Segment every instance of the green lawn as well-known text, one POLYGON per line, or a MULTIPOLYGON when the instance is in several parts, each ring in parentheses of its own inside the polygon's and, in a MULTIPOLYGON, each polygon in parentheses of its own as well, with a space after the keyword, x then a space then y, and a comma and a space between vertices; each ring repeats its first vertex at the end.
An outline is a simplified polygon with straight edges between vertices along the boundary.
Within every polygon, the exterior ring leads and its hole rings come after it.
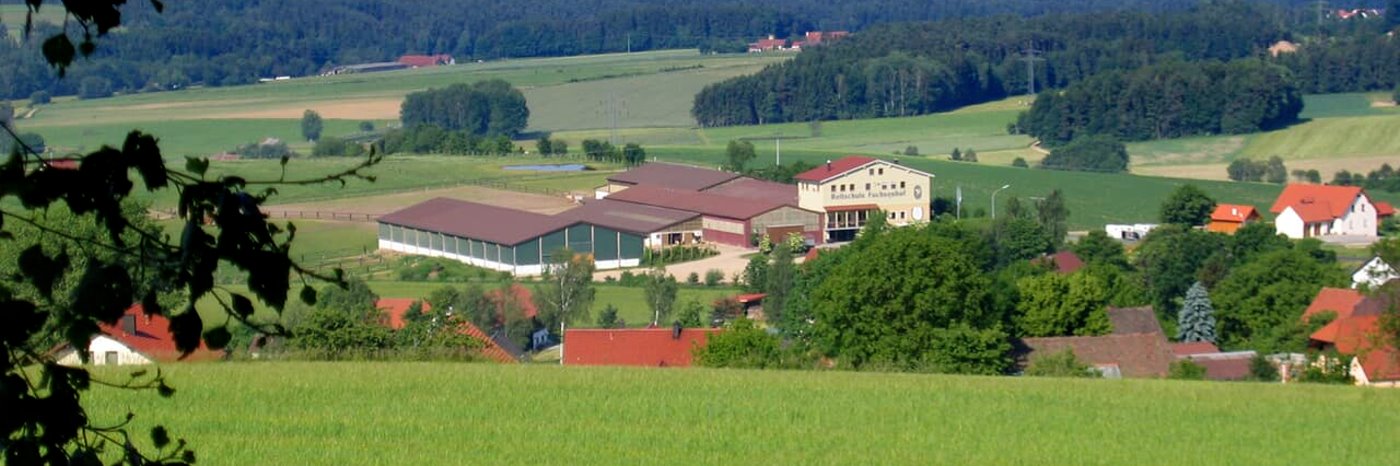
POLYGON ((1049 379, 868 373, 619 368, 563 368, 551 365, 512 366, 444 363, 269 363, 174 364, 162 368, 177 391, 173 398, 95 386, 86 399, 95 425, 117 424, 130 410, 136 445, 150 446, 145 430, 159 422, 197 451, 201 464, 522 464, 543 461, 564 464, 1385 464, 1393 455, 1400 391, 1356 387, 1132 380, 1049 379))
MULTIPOLYGON (((168 155, 208 155, 273 136, 293 144, 300 142, 299 117, 305 108, 320 111, 326 119, 326 136, 354 134, 359 121, 373 121, 378 128, 397 121, 399 105, 405 94, 427 88, 497 78, 504 79, 524 90, 532 115, 529 132, 612 127, 612 114, 602 109, 616 107, 618 127, 693 126, 689 111, 695 93, 708 84, 752 72, 787 58, 764 55, 702 55, 692 49, 558 58, 509 60, 389 72, 303 78, 246 86, 195 88, 173 92, 144 93, 89 100, 60 99, 16 123, 21 130, 40 133, 58 150, 90 150, 104 144, 118 144, 125 132, 138 127, 162 137, 162 147, 168 155)), ((309 151, 309 145, 301 143, 297 148, 309 151)))

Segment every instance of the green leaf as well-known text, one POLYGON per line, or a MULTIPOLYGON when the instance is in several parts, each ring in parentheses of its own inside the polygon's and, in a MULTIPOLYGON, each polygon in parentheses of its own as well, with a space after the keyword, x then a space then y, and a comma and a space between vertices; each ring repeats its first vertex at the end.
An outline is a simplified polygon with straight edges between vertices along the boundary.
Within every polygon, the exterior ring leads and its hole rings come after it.
POLYGON ((175 389, 166 385, 162 380, 157 387, 158 394, 162 397, 168 398, 174 395, 175 389))
POLYGON ((232 303, 232 307, 235 313, 244 318, 250 317, 255 311, 252 301, 248 298, 242 295, 236 294, 232 294, 231 297, 232 303))
POLYGON ((42 52, 46 60, 53 66, 58 67, 59 76, 63 78, 67 66, 71 64, 76 54, 76 50, 73 44, 66 35, 58 34, 46 39, 42 46, 42 52))
POLYGON ((156 426, 151 429, 150 434, 153 445, 158 449, 162 449, 170 444, 170 438, 166 429, 162 426, 156 426))
POLYGON ((205 332, 203 336, 204 341, 207 347, 214 350, 222 350, 227 346, 231 339, 231 334, 226 327, 216 327, 205 332))
POLYGON ((136 168, 146 184, 148 191, 153 191, 168 186, 168 175, 157 141, 154 137, 133 130, 125 140, 122 152, 127 159, 128 166, 136 168))
POLYGON ((43 251, 42 246, 35 244, 22 252, 18 259, 18 264, 21 274, 27 278, 40 292, 45 298, 52 298, 53 285, 69 266, 69 261, 65 253, 53 258, 48 257, 43 251))
POLYGON ((178 350, 187 355, 199 348, 201 333, 203 329, 203 322, 191 303, 183 313, 170 317, 169 329, 173 335, 178 350))
POLYGON ((309 306, 314 306, 317 301, 317 291, 309 285, 304 285, 300 292, 300 298, 303 303, 309 306))
POLYGON ((209 160, 206 158, 186 156, 186 161, 185 170, 193 174, 203 177, 206 173, 209 166, 209 160))

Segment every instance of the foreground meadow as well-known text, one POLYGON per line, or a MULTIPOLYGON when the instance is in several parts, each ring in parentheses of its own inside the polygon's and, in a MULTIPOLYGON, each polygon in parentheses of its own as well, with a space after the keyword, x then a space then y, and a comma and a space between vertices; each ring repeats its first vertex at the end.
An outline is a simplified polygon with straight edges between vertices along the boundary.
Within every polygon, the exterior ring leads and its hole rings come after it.
POLYGON ((118 420, 128 409, 138 414, 132 427, 142 431, 158 420, 192 444, 204 464, 737 464, 1381 464, 1393 460, 1394 439, 1400 438, 1400 391, 1347 387, 1131 380, 1123 381, 974 377, 870 373, 604 368, 437 363, 214 363, 174 365, 164 368, 178 392, 173 398, 96 388, 89 399, 95 423, 118 420))

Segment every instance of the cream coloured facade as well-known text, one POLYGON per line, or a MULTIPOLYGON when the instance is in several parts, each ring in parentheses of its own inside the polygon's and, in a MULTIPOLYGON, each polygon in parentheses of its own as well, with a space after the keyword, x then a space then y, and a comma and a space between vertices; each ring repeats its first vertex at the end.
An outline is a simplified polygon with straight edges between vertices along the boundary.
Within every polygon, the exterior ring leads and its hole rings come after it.
POLYGON ((901 226, 928 221, 932 180, 933 175, 898 164, 876 159, 848 157, 800 175, 797 180, 800 208, 823 213, 823 227, 829 241, 847 241, 878 211, 884 212, 890 225, 901 226))

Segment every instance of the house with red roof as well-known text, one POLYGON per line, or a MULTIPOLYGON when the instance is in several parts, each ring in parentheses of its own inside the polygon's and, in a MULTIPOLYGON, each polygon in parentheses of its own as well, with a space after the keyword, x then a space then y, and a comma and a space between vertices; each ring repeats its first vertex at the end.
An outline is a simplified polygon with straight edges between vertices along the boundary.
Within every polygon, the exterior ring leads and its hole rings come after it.
MULTIPOLYGON (((517 363, 522 356, 521 352, 512 344, 508 344, 500 339, 487 334, 467 320, 463 319, 459 324, 459 332, 481 343, 482 347, 479 353, 486 359, 501 363, 517 363)), ((376 307, 382 311, 385 319, 384 324, 395 330, 402 329, 406 324, 405 318, 409 310, 415 302, 421 302, 421 311, 426 312, 431 309, 431 304, 425 301, 405 298, 381 298, 376 303, 376 307)))
MULTIPOLYGON (((223 359, 225 352, 207 349, 202 342, 198 349, 188 355, 182 355, 176 347, 173 335, 170 331, 169 319, 163 316, 146 314, 139 303, 127 309, 115 325, 99 324, 100 332, 92 337, 87 349, 91 358, 88 363, 96 365, 134 365, 188 361, 202 361, 223 359)), ((77 366, 82 364, 78 351, 67 344, 55 348, 55 360, 62 365, 77 366)))
POLYGON ((1083 268, 1085 264, 1074 252, 1067 250, 1045 255, 1038 258, 1032 259, 1031 263, 1045 265, 1053 269, 1060 274, 1071 274, 1083 268))
POLYGON ((691 329, 667 328, 648 329, 572 329, 566 330, 563 348, 563 365, 595 366, 603 365, 620 366, 669 367, 686 367, 692 365, 694 350, 705 346, 710 335, 723 330, 706 328, 691 329))
POLYGON ((1302 184, 1291 184, 1286 186, 1269 211, 1275 214, 1275 226, 1278 233, 1294 239, 1329 236, 1349 236, 1376 237, 1378 229, 1378 209, 1361 187, 1302 184))
POLYGON ((791 49, 799 51, 807 47, 818 46, 847 37, 850 33, 847 31, 807 31, 801 40, 793 41, 791 49))
POLYGON ((1209 231, 1230 234, 1234 234, 1238 229, 1248 223, 1259 221, 1262 217, 1252 205, 1224 204, 1218 204, 1210 217, 1210 221, 1205 228, 1209 231))
POLYGON ((433 55, 403 55, 396 62, 412 68, 429 67, 433 67, 441 65, 450 65, 455 64, 455 60, 451 55, 443 54, 437 54, 433 55))
POLYGON ((822 213, 822 224, 825 235, 824 242, 841 242, 853 240, 855 236, 870 220, 872 215, 884 215, 889 225, 900 226, 927 221, 932 174, 904 166, 900 163, 862 156, 847 156, 824 164, 795 176, 800 208, 822 213))
POLYGON ((748 52, 752 53, 756 53, 774 51, 784 51, 789 50, 787 46, 788 42, 787 39, 777 39, 774 35, 770 34, 766 39, 761 39, 748 45, 748 52))
POLYGON ((1354 290, 1330 288, 1324 288, 1305 311, 1303 317, 1307 321, 1325 312, 1335 314, 1335 318, 1309 336, 1309 348, 1320 351, 1332 351, 1350 358, 1350 372, 1357 385, 1395 387, 1400 386, 1400 355, 1381 333, 1380 321, 1384 313, 1396 305, 1400 286, 1392 285, 1383 287, 1370 295, 1364 295, 1354 290))

